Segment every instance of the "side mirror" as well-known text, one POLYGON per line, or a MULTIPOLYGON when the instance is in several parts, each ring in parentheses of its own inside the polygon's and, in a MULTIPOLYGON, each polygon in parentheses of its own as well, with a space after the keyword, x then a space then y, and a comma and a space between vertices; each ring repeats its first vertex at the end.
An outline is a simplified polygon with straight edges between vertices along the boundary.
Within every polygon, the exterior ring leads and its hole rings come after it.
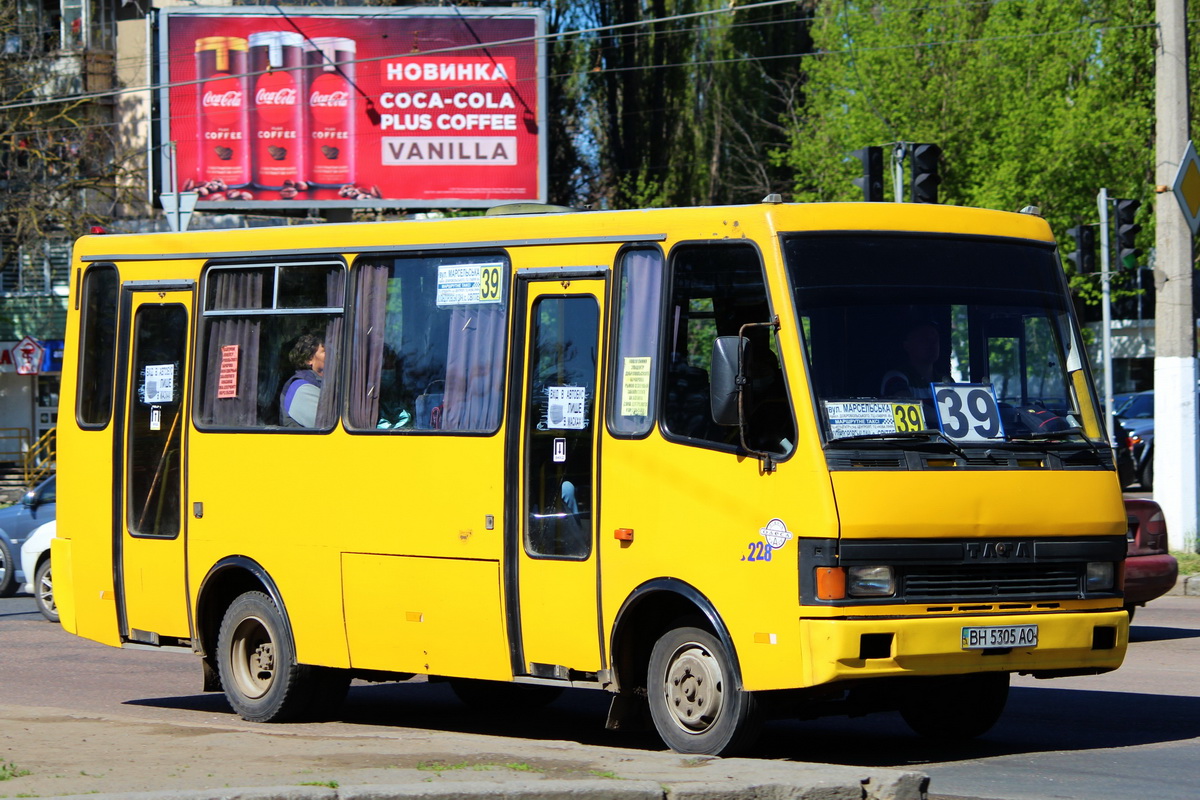
POLYGON ((22 504, 26 507, 32 509, 38 505, 38 498, 36 492, 33 490, 29 490, 22 496, 22 504))
POLYGON ((710 405, 712 417, 716 424, 726 426, 736 426, 740 424, 739 403, 739 396, 744 380, 743 372, 750 342, 746 337, 730 336, 721 336, 714 340, 711 360, 710 381, 710 405))

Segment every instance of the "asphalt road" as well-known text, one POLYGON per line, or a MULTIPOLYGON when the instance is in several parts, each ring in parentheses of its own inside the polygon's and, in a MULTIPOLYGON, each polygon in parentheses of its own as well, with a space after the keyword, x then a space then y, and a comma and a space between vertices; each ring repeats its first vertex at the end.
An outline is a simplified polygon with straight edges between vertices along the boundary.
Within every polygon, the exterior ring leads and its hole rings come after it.
MULTIPOLYGON (((986 798, 990 800, 1127 800, 1136 796, 1158 800, 1192 800, 1196 797, 1195 764, 1200 742, 1200 691, 1196 679, 1200 653, 1200 597, 1164 597, 1138 612, 1126 665, 1109 675, 1047 681, 1017 678, 1007 712, 995 729, 982 739, 953 746, 936 746, 911 734, 896 714, 879 714, 861 718, 771 722, 755 756, 764 759, 921 771, 931 775, 930 797, 986 798)), ((571 691, 540 715, 518 719, 483 715, 461 706, 445 686, 422 683, 354 685, 340 720, 319 726, 253 726, 236 719, 220 695, 200 693, 198 661, 188 655, 119 650, 78 639, 41 620, 28 596, 0 600, 0 671, 4 688, 0 705, 62 709, 69 714, 91 713, 189 727, 215 725, 247 732, 290 732, 314 738, 391 735, 402 730, 434 747, 468 733, 475 748, 534 753, 567 743, 594 760, 634 750, 652 754, 663 749, 650 735, 617 735, 602 729, 607 700, 597 692, 571 691)), ((8 730, 0 760, 21 760, 21 741, 8 730)), ((80 763, 79 770, 103 769, 106 765, 80 763)))

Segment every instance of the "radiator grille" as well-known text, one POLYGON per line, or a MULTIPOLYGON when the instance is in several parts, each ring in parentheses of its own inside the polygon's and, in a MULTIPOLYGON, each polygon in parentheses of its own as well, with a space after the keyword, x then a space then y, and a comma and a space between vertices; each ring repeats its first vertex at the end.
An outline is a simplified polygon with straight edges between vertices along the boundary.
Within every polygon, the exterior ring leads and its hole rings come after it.
POLYGON ((1063 598, 1083 596, 1083 566, 1067 564, 1050 568, 1043 564, 1039 566, 1029 565, 972 566, 915 566, 904 570, 902 577, 903 597, 907 600, 981 600, 1023 598, 1063 598))

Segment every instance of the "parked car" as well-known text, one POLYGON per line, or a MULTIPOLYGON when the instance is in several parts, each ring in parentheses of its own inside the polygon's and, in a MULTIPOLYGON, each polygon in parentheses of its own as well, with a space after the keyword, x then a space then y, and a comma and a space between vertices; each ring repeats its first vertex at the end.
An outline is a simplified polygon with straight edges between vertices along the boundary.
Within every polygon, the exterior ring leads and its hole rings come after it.
POLYGON ((24 494, 21 502, 0 510, 0 597, 10 597, 26 578, 20 570, 19 553, 28 536, 38 527, 56 518, 56 478, 52 476, 24 494))
POLYGON ((56 521, 51 521, 37 528, 26 540, 21 549, 20 557, 24 574, 28 576, 23 590, 33 595, 39 611, 51 622, 59 622, 59 616, 54 599, 51 569, 51 541, 56 535, 56 521))
POLYGON ((1175 584, 1178 576, 1178 565, 1176 559, 1168 551, 1167 529, 1164 516, 1160 507, 1155 501, 1143 499, 1125 499, 1128 523, 1127 534, 1127 552, 1124 574, 1125 607, 1132 619, 1136 607, 1167 593, 1175 584))
POLYGON ((1122 426, 1129 432, 1130 453, 1132 454, 1138 481, 1144 491, 1151 491, 1153 487, 1154 394, 1154 390, 1150 390, 1126 395, 1118 395, 1114 404, 1114 415, 1122 426))

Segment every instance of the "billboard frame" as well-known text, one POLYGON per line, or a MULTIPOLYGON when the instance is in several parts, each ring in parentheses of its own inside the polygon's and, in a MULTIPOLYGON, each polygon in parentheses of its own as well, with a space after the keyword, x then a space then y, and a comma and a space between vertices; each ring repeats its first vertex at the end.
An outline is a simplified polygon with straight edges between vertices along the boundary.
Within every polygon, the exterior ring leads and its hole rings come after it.
MULTIPOLYGON (((162 206, 156 195, 182 191, 172 147, 170 92, 174 85, 170 72, 170 35, 172 18, 201 17, 261 18, 287 24, 294 18, 335 17, 350 19, 368 17, 506 18, 529 19, 534 24, 533 42, 536 78, 537 170, 536 197, 506 198, 417 198, 266 200, 225 200, 218 203, 202 202, 195 210, 205 212, 266 212, 279 215, 322 209, 483 209, 513 201, 543 203, 548 201, 548 82, 546 40, 546 12, 542 8, 407 6, 388 7, 358 6, 349 7, 295 6, 175 6, 154 9, 150 41, 156 50, 151 59, 157 72, 152 90, 152 112, 157 121, 152 127, 149 166, 156 205, 162 206)), ((497 41, 471 47, 397 54, 387 58, 433 55, 464 49, 482 50, 497 41)), ((508 45, 520 40, 504 40, 508 45)), ((359 61, 383 60, 376 57, 359 61)))

